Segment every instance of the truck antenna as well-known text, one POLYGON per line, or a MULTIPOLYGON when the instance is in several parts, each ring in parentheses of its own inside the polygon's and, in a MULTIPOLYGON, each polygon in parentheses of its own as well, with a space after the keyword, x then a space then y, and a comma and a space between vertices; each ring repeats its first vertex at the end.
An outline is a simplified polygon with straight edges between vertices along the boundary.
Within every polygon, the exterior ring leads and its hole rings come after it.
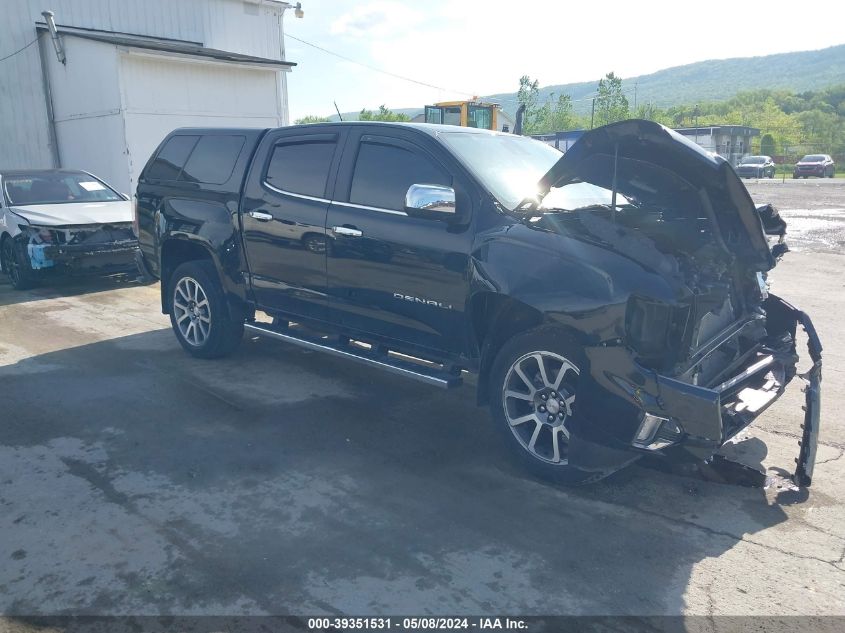
POLYGON ((333 102, 338 115, 340 121, 342 122, 343 120, 342 116, 335 100, 334 102, 333 102))

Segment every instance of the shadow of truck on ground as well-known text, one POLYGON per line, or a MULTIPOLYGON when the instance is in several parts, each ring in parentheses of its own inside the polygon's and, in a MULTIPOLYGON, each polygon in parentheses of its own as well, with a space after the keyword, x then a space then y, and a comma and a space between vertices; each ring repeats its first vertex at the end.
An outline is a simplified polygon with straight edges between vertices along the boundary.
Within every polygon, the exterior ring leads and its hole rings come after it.
MULTIPOLYGON (((762 490, 723 486, 632 468, 596 485, 568 490, 540 483, 511 467, 471 389, 443 392, 277 343, 246 341, 234 358, 210 362, 191 359, 179 350, 169 330, 158 330, 36 356, 0 369, 0 614, 19 616, 70 614, 486 614, 657 615, 706 610, 706 587, 689 594, 690 577, 697 565, 724 555, 739 542, 787 519, 782 507, 768 503, 762 490)), ((720 581, 742 584, 742 573, 731 572, 720 581)), ((709 570, 707 582, 720 582, 709 570)))

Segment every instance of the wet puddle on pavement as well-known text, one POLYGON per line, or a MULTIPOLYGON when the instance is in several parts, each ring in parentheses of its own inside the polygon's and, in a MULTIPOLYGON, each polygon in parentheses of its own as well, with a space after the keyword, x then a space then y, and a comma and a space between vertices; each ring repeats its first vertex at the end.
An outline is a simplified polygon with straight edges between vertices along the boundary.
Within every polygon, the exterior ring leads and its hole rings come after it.
POLYGON ((833 208, 831 209, 781 209, 780 213, 787 223, 787 230, 786 241, 792 251, 830 251, 841 252, 845 244, 845 208, 833 208))

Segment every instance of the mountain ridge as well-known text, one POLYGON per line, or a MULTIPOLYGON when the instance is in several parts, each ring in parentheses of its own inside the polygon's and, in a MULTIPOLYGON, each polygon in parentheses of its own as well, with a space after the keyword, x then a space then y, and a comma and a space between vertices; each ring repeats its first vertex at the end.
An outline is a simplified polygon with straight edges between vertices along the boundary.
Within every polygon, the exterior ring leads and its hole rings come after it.
MULTIPOLYGON (((623 87, 632 109, 637 105, 651 104, 658 109, 677 105, 726 100, 741 92, 762 89, 780 89, 798 92, 823 89, 836 84, 845 84, 845 43, 817 50, 787 52, 761 56, 706 60, 662 69, 647 74, 623 78, 623 87)), ((599 77, 597 80, 544 86, 539 89, 541 104, 553 95, 567 94, 573 99, 573 110, 579 115, 590 114, 591 98, 595 93, 599 77)), ((480 99, 500 103, 503 109, 511 115, 515 113, 517 106, 516 92, 482 95, 480 99)), ((423 111, 423 104, 417 107, 391 108, 394 112, 401 112, 412 117, 423 111)), ((358 112, 342 113, 345 120, 357 119, 358 112)), ((337 120, 337 115, 332 115, 330 119, 337 120)))
MULTIPOLYGON (((650 103, 659 108, 699 102, 726 100, 741 92, 766 88, 800 92, 822 89, 845 81, 845 43, 817 50, 780 53, 762 56, 713 59, 665 68, 648 74, 623 78, 623 85, 632 108, 635 85, 637 106, 650 103)), ((595 94, 599 78, 594 81, 552 85, 540 88, 540 102, 544 101, 552 94, 569 94, 573 101, 573 109, 580 114, 588 113, 591 105, 590 97, 595 94)), ((516 92, 491 94, 480 98, 500 102, 505 111, 515 112, 517 106, 516 92)))

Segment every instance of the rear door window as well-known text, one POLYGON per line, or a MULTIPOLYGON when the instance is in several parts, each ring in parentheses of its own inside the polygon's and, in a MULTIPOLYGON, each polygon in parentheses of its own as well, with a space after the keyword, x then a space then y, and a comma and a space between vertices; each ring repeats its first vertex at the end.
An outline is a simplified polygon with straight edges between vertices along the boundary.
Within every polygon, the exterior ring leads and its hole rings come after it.
POLYGON ((161 149, 156 158, 144 174, 146 178, 161 180, 176 180, 200 137, 195 135, 178 135, 170 138, 161 149))
POLYGON ((349 199, 350 203, 392 210, 402 211, 405 207, 405 195, 412 184, 430 184, 451 186, 451 177, 436 163, 420 152, 396 145, 377 142, 363 141, 360 146, 354 170, 349 199))
POLYGON ((238 135, 206 135, 201 137, 191 153, 179 176, 179 180, 209 184, 225 184, 231 176, 245 143, 245 137, 238 135))
POLYGON ((326 186, 336 148, 336 140, 321 139, 291 142, 281 142, 274 147, 264 180, 271 186, 284 192, 323 198, 325 194, 326 186))

